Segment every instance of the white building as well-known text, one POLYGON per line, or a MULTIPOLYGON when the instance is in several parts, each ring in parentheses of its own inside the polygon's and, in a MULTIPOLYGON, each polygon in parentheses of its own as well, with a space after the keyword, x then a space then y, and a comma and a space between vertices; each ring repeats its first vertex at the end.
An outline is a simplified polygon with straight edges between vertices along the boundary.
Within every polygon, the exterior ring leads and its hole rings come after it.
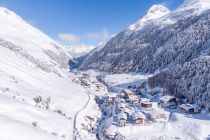
POLYGON ((121 126, 125 126, 127 121, 127 114, 126 114, 122 112, 122 114, 121 112, 118 116, 118 125, 121 126))

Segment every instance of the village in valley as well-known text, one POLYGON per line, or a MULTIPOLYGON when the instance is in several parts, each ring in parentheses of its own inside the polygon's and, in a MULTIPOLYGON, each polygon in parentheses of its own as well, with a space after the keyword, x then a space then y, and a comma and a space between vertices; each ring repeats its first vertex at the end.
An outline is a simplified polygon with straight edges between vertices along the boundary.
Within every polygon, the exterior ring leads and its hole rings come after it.
MULTIPOLYGON (((135 134, 142 135, 137 131, 141 130, 146 133, 146 129, 153 131, 158 134, 161 133, 167 133, 168 126, 168 122, 174 119, 171 115, 175 112, 182 114, 197 114, 201 113, 201 108, 197 105, 189 102, 189 100, 185 98, 180 99, 173 96, 167 94, 165 90, 160 88, 150 89, 147 83, 146 78, 137 82, 133 82, 129 83, 116 85, 116 83, 111 80, 111 81, 103 75, 95 75, 93 76, 86 73, 77 72, 77 78, 73 79, 74 82, 82 85, 87 88, 89 92, 89 96, 94 100, 96 108, 91 110, 86 108, 84 115, 79 117, 85 118, 83 122, 81 120, 80 126, 77 127, 75 131, 76 135, 80 135, 80 139, 94 136, 98 139, 103 140, 123 140, 128 139, 126 133, 130 133, 129 134, 134 133, 133 138, 131 135, 130 139, 135 138, 135 134), (87 135, 82 137, 80 134, 84 134, 85 131, 87 135), (160 130, 160 133, 155 131, 160 130)), ((179 136, 174 136, 174 139, 180 139, 179 136)))

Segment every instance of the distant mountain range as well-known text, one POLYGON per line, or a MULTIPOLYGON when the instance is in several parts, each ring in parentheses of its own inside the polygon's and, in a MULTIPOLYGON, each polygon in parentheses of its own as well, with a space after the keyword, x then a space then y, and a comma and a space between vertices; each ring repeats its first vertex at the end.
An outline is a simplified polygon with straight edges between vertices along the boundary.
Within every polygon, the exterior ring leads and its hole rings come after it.
POLYGON ((92 50, 96 48, 96 46, 88 45, 70 45, 72 46, 67 46, 66 49, 67 51, 72 57, 76 58, 81 57, 87 54, 92 51, 92 50))
POLYGON ((85 58, 80 66, 80 70, 94 69, 114 73, 134 72, 158 74, 150 80, 151 87, 158 86, 165 87, 169 93, 179 96, 184 96, 190 99, 190 101, 195 101, 201 105, 204 106, 210 103, 210 46, 210 4, 208 0, 186 0, 183 4, 174 11, 170 11, 165 7, 161 5, 153 5, 144 16, 134 24, 130 25, 127 29, 118 34, 105 44, 105 47, 85 58))

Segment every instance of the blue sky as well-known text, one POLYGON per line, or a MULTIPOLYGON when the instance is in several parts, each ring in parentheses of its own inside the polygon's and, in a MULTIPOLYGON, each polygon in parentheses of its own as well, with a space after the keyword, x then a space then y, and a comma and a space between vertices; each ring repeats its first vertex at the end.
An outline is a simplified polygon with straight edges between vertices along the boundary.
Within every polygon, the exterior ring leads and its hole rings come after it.
POLYGON ((58 40, 67 45, 74 44, 92 44, 94 45, 107 39, 111 36, 121 31, 144 15, 147 10, 154 4, 162 4, 173 10, 184 1, 182 0, 0 0, 0 5, 9 9, 15 12, 22 17, 31 24, 38 28, 52 38, 58 40))

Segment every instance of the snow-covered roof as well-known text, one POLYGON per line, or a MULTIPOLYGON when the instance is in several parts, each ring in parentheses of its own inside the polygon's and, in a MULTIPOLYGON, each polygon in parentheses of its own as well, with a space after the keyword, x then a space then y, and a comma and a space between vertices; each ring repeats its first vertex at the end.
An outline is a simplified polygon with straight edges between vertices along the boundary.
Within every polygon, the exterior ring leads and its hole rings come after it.
POLYGON ((107 97, 112 98, 116 98, 116 94, 113 94, 111 93, 107 95, 107 97))
POLYGON ((195 104, 181 104, 180 107, 181 108, 188 110, 190 109, 199 108, 199 106, 195 104))
POLYGON ((150 99, 146 98, 141 98, 141 102, 149 102, 150 99))
POLYGON ((106 134, 107 135, 112 136, 116 135, 117 130, 116 126, 112 125, 111 125, 105 130, 106 134))
POLYGON ((147 104, 154 104, 152 102, 144 101, 140 103, 147 104))
POLYGON ((118 116, 118 119, 123 119, 127 120, 127 115, 126 114, 122 112, 122 114, 121 112, 118 116))
POLYGON ((133 115, 133 119, 143 118, 144 120, 146 118, 145 114, 144 114, 141 112, 135 112, 133 115))
POLYGON ((138 101, 140 99, 136 96, 132 96, 131 99, 132 100, 134 100, 138 101))
POLYGON ((162 101, 166 102, 176 97, 170 95, 166 95, 164 96, 163 96, 159 99, 162 101))
POLYGON ((124 89, 121 91, 127 94, 135 94, 133 92, 127 89, 124 89))

